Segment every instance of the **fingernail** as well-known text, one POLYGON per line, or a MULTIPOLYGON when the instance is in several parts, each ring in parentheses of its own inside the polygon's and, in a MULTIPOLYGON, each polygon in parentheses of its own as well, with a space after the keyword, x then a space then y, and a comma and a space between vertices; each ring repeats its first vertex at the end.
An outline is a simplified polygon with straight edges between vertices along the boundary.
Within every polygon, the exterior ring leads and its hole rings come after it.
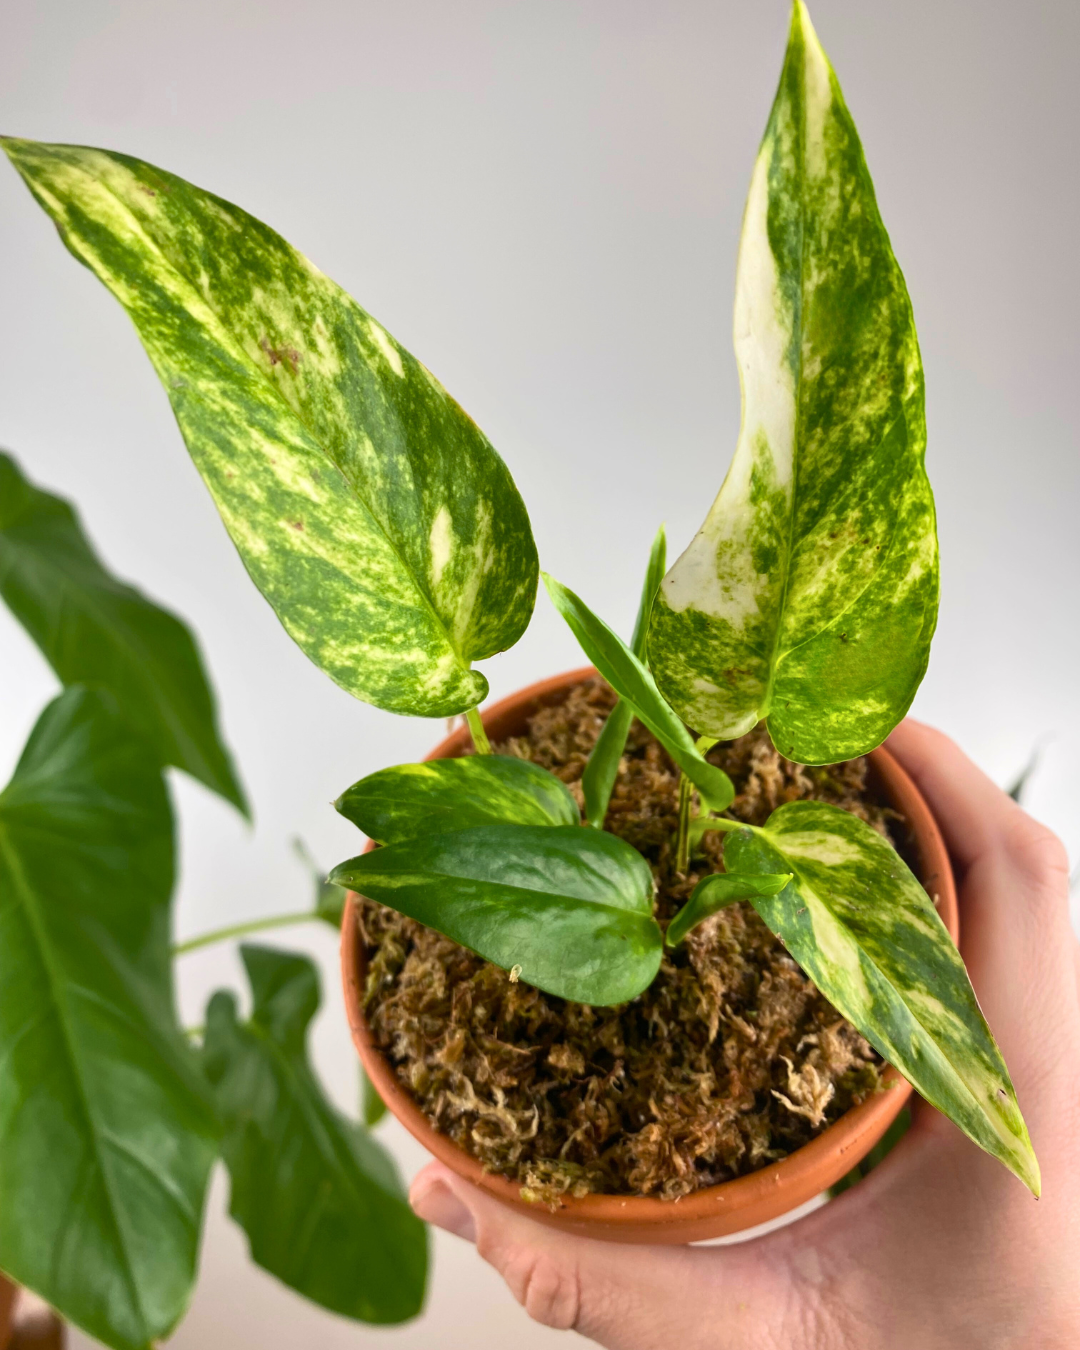
POLYGON ((410 1197, 410 1204, 417 1216, 426 1221, 471 1242, 475 1240, 476 1234, 473 1216, 465 1205, 443 1181, 436 1180, 414 1189, 410 1197))

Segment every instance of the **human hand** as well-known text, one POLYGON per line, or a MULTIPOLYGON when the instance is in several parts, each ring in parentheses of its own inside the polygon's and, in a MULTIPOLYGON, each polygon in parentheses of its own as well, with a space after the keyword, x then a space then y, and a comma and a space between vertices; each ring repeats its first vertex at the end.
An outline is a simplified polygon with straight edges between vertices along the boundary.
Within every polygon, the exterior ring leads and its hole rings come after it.
POLYGON ((933 1109, 918 1102, 911 1130, 885 1161, 858 1185, 795 1224, 741 1244, 724 1247, 632 1247, 564 1235, 508 1210, 435 1162, 419 1173, 409 1198, 419 1216, 474 1243, 534 1319, 552 1327, 572 1328, 611 1350, 948 1350, 1056 1350, 1080 1345, 1080 949, 1069 924, 1067 859, 1059 841, 1002 793, 941 733, 907 720, 888 743, 927 799, 945 835, 958 881, 962 950, 976 993, 1007 1060, 1040 1164, 1044 1183, 1040 1201, 933 1109))

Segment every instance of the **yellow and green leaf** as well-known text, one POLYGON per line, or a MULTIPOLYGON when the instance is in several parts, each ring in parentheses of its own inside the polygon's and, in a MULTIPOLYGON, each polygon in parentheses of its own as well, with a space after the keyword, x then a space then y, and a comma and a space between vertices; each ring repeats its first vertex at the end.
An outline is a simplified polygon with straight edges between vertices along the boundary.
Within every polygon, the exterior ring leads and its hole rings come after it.
POLYGON ((824 995, 915 1088, 922 1096, 1038 1194, 1039 1170, 1005 1063, 979 1007, 960 956, 928 896, 888 841, 854 815, 823 803, 802 801, 775 810, 764 829, 734 831, 725 840, 725 864, 738 873, 794 874, 791 883, 774 897, 751 897, 756 910, 824 995))
POLYGON ((135 158, 96 149, 5 139, 3 148, 76 257, 93 271, 125 307, 165 387, 185 440, 250 575, 307 656, 356 697, 398 713, 444 716, 472 708, 487 692, 487 682, 470 664, 511 646, 526 628, 535 601, 537 559, 527 514, 507 469, 483 434, 430 373, 339 287, 273 231, 236 206, 135 158))
POLYGON ((815 765, 857 756, 879 744, 904 715, 925 671, 937 613, 938 561, 933 499, 924 468, 925 431, 923 373, 909 297, 882 221, 854 122, 803 3, 796 0, 780 85, 752 176, 742 233, 736 287, 734 338, 743 396, 743 419, 734 459, 703 527, 664 579, 653 614, 648 657, 659 688, 687 723, 717 738, 736 738, 765 718, 776 747, 788 758, 815 765))

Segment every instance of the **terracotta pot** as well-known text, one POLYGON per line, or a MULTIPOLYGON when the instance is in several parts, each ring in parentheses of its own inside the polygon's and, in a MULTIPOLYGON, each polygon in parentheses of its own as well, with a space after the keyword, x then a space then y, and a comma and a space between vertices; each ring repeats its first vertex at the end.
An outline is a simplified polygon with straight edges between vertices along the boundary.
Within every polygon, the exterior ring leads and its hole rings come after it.
MULTIPOLYGON (((677 1200, 592 1194, 579 1199, 564 1198, 554 1212, 545 1205, 522 1201, 518 1183, 484 1171, 481 1164, 429 1123, 374 1043, 363 1013, 365 957, 357 926, 356 897, 350 896, 344 912, 341 953, 346 1007, 354 1042, 369 1078, 393 1115, 439 1160, 501 1202, 545 1224, 588 1237, 631 1243, 681 1244, 715 1238, 748 1229, 789 1212, 832 1186, 878 1143, 911 1094, 911 1087, 891 1065, 882 1077, 886 1088, 847 1112, 811 1142, 780 1161, 748 1175, 698 1191, 677 1200)), ((914 838, 917 875, 935 903, 954 941, 959 937, 958 908, 950 864, 938 826, 911 779, 885 749, 870 752, 871 770, 891 804, 906 817, 914 838)), ((561 702, 571 687, 597 673, 590 667, 541 681, 495 704, 483 713, 484 726, 493 742, 525 733, 527 720, 540 708, 561 702)), ((459 756, 470 743, 468 729, 463 725, 440 743, 427 759, 459 756)))
POLYGON ((12 1320, 14 1304, 17 1292, 17 1287, 0 1274, 0 1350, 7 1350, 10 1344, 13 1326, 12 1320))

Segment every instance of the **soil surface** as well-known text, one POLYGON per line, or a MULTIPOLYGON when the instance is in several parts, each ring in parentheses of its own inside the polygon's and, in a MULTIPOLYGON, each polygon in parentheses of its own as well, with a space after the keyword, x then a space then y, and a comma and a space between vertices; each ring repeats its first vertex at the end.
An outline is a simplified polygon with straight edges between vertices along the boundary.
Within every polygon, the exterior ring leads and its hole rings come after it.
MULTIPOLYGON (((747 903, 714 915, 667 955, 649 990, 618 1008, 591 1008, 540 993, 437 933, 378 904, 363 901, 359 918, 369 960, 365 1010, 376 1041, 431 1122, 493 1171, 520 1181, 524 1197, 555 1205, 560 1196, 595 1192, 677 1197, 760 1168, 803 1145, 878 1086, 880 1061, 868 1044, 820 994, 747 903)), ((632 726, 605 826, 642 852, 657 877, 656 918, 666 926, 702 876, 719 868, 724 835, 710 832, 685 877, 674 870, 679 775, 661 745, 635 720, 632 726)), ((732 778, 738 794, 729 814, 762 825, 776 806, 795 799, 819 799, 852 811, 903 847, 904 822, 869 791, 865 760, 809 769, 781 758, 761 728, 708 754, 732 778)), ((495 745, 496 752, 526 758, 556 773, 581 801, 579 776, 615 696, 598 677, 573 688, 565 702, 534 715, 527 735, 495 745)))

